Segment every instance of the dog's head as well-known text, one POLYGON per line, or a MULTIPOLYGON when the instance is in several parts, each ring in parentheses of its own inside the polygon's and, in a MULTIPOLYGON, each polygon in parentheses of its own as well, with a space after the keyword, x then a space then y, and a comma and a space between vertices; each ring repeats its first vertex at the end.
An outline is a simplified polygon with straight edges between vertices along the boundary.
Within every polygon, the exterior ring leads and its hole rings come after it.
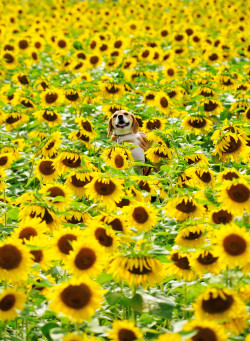
POLYGON ((133 114, 125 110, 118 110, 110 117, 108 125, 108 136, 110 135, 112 131, 114 131, 116 135, 123 135, 128 134, 133 132, 135 134, 137 133, 139 125, 136 119, 133 114))

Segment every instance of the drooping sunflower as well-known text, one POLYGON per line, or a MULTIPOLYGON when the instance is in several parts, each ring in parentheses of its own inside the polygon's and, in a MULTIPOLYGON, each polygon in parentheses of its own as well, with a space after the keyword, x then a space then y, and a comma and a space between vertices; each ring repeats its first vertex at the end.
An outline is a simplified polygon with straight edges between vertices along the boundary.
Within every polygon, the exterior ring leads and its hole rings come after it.
POLYGON ((142 285, 145 288, 149 286, 155 286, 156 283, 159 283, 166 278, 166 272, 163 266, 158 259, 152 256, 135 255, 127 256, 122 255, 118 254, 109 261, 107 273, 111 273, 115 280, 126 280, 126 281, 130 287, 142 285))
POLYGON ((30 81, 27 74, 23 73, 19 73, 21 74, 15 74, 12 78, 12 82, 13 82, 22 86, 27 87, 27 85, 30 85, 30 81))
POLYGON ((149 230, 154 227, 158 220, 159 219, 158 212, 154 207, 146 204, 142 202, 138 203, 138 202, 134 204, 127 207, 123 208, 123 212, 125 215, 129 226, 134 227, 139 231, 137 232, 145 231, 149 230))
POLYGON ((71 210, 66 210, 68 211, 64 214, 61 214, 60 216, 62 220, 63 221, 67 224, 75 225, 82 224, 86 224, 86 222, 90 220, 91 217, 88 212, 82 212, 81 210, 77 210, 69 209, 71 210))
POLYGON ((77 278, 88 276, 92 278, 96 278, 103 270, 107 259, 104 249, 99 247, 99 243, 94 238, 90 239, 74 241, 72 243, 73 250, 70 252, 68 257, 66 257, 64 261, 65 267, 70 273, 77 278))
POLYGON ((209 218, 209 222, 213 224, 228 224, 232 222, 233 222, 234 216, 228 209, 220 208, 216 208, 210 212, 209 218))
POLYGON ((60 125, 62 122, 61 115, 54 110, 44 109, 46 110, 40 110, 33 113, 34 117, 36 117, 40 123, 44 122, 48 124, 50 128, 51 127, 52 127, 60 125))
POLYGON ((93 177, 93 172, 91 171, 82 171, 78 170, 80 171, 71 171, 66 180, 65 185, 66 185, 70 188, 72 192, 80 198, 84 196, 86 191, 85 186, 92 181, 93 177))
POLYGON ((111 227, 115 232, 120 233, 127 235, 131 232, 129 230, 128 228, 128 224, 124 216, 122 215, 117 215, 113 214, 107 215, 108 214, 104 214, 100 216, 100 221, 107 225, 111 227))
POLYGON ((95 203, 98 202, 107 207, 114 207, 115 203, 117 203, 121 201, 121 196, 124 195, 123 188, 123 180, 119 179, 103 177, 96 175, 90 183, 85 186, 86 192, 86 194, 90 200, 94 200, 95 203))
POLYGON ((47 89, 43 92, 40 95, 42 104, 45 108, 48 107, 54 106, 58 106, 63 103, 63 97, 62 93, 60 89, 52 88, 48 88, 50 89, 47 89))
POLYGON ((77 168, 81 168, 81 156, 80 154, 76 152, 66 151, 62 151, 58 156, 56 160, 55 161, 55 165, 59 171, 60 174, 64 174, 65 173, 69 170, 75 169, 77 168))
POLYGON ((208 247, 203 250, 198 250, 194 253, 190 259, 190 265, 194 270, 200 278, 201 278, 206 271, 210 273, 216 274, 218 275, 223 269, 223 267, 219 257, 215 255, 214 250, 208 247))
POLYGON ((15 282, 19 281, 26 280, 29 274, 31 268, 32 262, 27 246, 23 245, 21 241, 17 239, 13 240, 11 238, 7 238, 4 242, 1 242, 0 249, 0 276, 1 280, 6 280, 15 282))
POLYGON ((10 131, 18 127, 19 127, 25 123, 29 121, 29 116, 23 113, 7 113, 5 117, 5 123, 6 131, 10 131))
POLYGON ((239 179, 239 178, 243 179, 242 175, 234 168, 230 168, 229 170, 228 168, 223 171, 217 174, 216 180, 219 184, 220 183, 226 180, 227 181, 231 181, 235 179, 239 179))
POLYGON ((157 117, 153 117, 148 119, 143 122, 143 131, 148 132, 149 132, 155 129, 158 129, 163 131, 166 125, 166 120, 162 118, 157 117))
POLYGON ((27 298, 25 294, 22 290, 16 290, 12 288, 8 288, 8 289, 3 290, 0 295, 0 318, 2 321, 11 320, 15 320, 15 319, 18 315, 18 311, 22 311, 24 307, 27 298))
POLYGON ((206 289, 206 291, 198 297, 195 303, 193 303, 194 314, 196 318, 207 320, 228 320, 232 319, 237 318, 246 312, 246 308, 244 303, 239 297, 236 292, 230 289, 219 289, 210 287, 206 289))
POLYGON ((165 143, 164 144, 150 147, 145 153, 145 155, 148 159, 150 161, 154 163, 158 163, 162 161, 166 161, 171 160, 173 153, 173 149, 166 146, 165 143))
POLYGON ((246 141, 238 134, 230 132, 228 132, 224 134, 224 136, 216 143, 215 141, 215 151, 211 154, 215 155, 218 154, 220 159, 221 160, 226 162, 227 161, 234 161, 238 162, 240 156, 244 156, 244 152, 248 153, 247 152, 246 145, 246 141))
POLYGON ((206 115, 218 115, 224 110, 223 106, 219 100, 211 99, 205 99, 201 104, 201 106, 203 106, 204 111, 206 115))
POLYGON ((106 83, 105 82, 100 85, 101 93, 101 94, 104 98, 112 100, 117 99, 118 99, 123 96, 124 92, 124 88, 122 84, 106 83))
POLYGON ((195 224, 195 223, 183 227, 178 233, 178 234, 175 239, 175 244, 185 247, 189 247, 194 248, 200 245, 205 244, 206 244, 206 236, 205 238, 204 233, 206 230, 206 226, 203 224, 195 224))
POLYGON ((213 237, 212 242, 214 245, 214 251, 215 255, 219 256, 225 267, 234 268, 238 265, 241 269, 245 265, 246 265, 249 259, 250 255, 250 237, 249 232, 246 231, 244 227, 240 227, 234 223, 226 224, 221 226, 220 230, 216 230, 213 237))
POLYGON ((105 292, 98 283, 85 277, 84 279, 80 279, 72 278, 69 282, 60 284, 60 285, 53 287, 49 296, 51 300, 49 307, 58 314, 62 314, 68 317, 75 322, 82 322, 83 320, 87 320, 93 316, 96 310, 101 307, 101 303, 103 299, 102 296, 105 292))
POLYGON ((72 89, 66 89, 64 92, 64 96, 67 104, 72 106, 73 107, 78 107, 82 101, 83 99, 82 95, 79 91, 72 89))
POLYGON ((73 131, 68 135, 69 140, 75 141, 79 141, 85 145, 87 149, 91 149, 92 145, 90 143, 91 138, 85 134, 85 130, 81 129, 83 130, 73 131))
POLYGON ((65 210, 70 204, 72 200, 72 193, 71 191, 66 185, 58 183, 53 183, 43 186, 42 188, 39 192, 44 195, 45 200, 54 207, 61 211, 65 210), (53 199, 57 197, 61 197, 62 200, 58 199, 53 199))
MULTIPOLYGON (((61 135, 59 131, 55 132, 53 132, 46 140, 45 144, 42 146, 41 151, 42 156, 46 158, 54 158, 57 154, 59 147, 61 143, 61 135)), ((57 167, 55 163, 52 165, 56 168, 57 167)))
POLYGON ((189 154, 189 153, 185 155, 184 154, 183 159, 190 165, 195 164, 199 165, 198 164, 203 166, 208 165, 209 162, 207 157, 203 154, 201 153, 189 154))
POLYGON ((135 326, 135 324, 131 321, 125 320, 121 321, 119 320, 115 320, 112 324, 112 329, 109 333, 108 338, 112 340, 113 341, 129 341, 142 340, 143 338, 143 334, 139 328, 135 326))
POLYGON ((183 330, 184 331, 192 331, 196 332, 196 334, 187 340, 190 341, 208 341, 212 340, 221 341, 226 341, 228 338, 224 328, 220 325, 213 321, 198 319, 194 319, 184 325, 183 330))
POLYGON ((215 181, 213 171, 206 167, 202 167, 196 166, 194 167, 189 167, 185 172, 185 173, 188 178, 186 182, 187 185, 194 187, 202 188, 210 186, 210 187, 214 187, 215 183, 215 181))
POLYGON ((189 218, 201 217, 205 215, 205 210, 203 206, 197 202, 194 198, 186 196, 182 196, 171 199, 167 202, 167 203, 165 207, 166 211, 165 214, 170 217, 176 219, 180 221, 184 221, 189 218))
POLYGON ((205 134, 212 130, 212 121, 207 119, 203 117, 197 116, 188 116, 183 120, 182 125, 184 130, 186 130, 193 131, 195 135, 198 135, 203 133, 205 134))
POLYGON ((95 138, 97 134, 95 131, 93 124, 88 118, 79 116, 81 117, 75 117, 75 122, 78 123, 79 128, 80 130, 84 130, 86 136, 87 136, 91 138, 95 138))
POLYGON ((190 261, 190 254, 188 253, 182 252, 175 250, 177 251, 172 251, 170 256, 168 257, 169 261, 173 261, 165 264, 167 274, 170 275, 174 275, 176 278, 185 280, 186 281, 190 281, 194 280, 197 276, 193 269, 191 268, 190 261))
POLYGON ((36 164, 34 172, 35 172, 37 178, 43 182, 45 183, 49 183, 55 181, 57 178, 57 171, 55 166, 54 165, 54 161, 53 159, 45 158, 44 159, 40 159, 36 161, 36 164))
POLYGON ((242 215, 245 209, 247 213, 250 213, 250 189, 247 182, 243 180, 239 179, 235 179, 237 180, 229 181, 224 181, 219 188, 218 201, 224 205, 226 204, 227 206, 226 208, 231 212, 237 215, 242 215))

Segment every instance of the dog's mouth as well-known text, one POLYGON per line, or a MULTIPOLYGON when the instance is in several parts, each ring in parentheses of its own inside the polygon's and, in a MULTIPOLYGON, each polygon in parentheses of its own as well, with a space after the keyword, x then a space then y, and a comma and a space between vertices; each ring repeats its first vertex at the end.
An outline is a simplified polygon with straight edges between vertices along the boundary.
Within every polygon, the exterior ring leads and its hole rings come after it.
POLYGON ((123 122, 119 122, 116 126, 118 128, 123 128, 128 126, 129 125, 129 121, 128 123, 123 122))

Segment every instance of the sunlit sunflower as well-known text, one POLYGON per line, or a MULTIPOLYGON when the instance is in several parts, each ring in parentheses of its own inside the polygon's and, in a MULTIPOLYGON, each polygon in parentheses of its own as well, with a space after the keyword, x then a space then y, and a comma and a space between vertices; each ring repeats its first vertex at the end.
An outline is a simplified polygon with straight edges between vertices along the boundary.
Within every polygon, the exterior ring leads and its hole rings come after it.
POLYGON ((123 148, 118 148, 120 147, 116 148, 113 148, 115 149, 111 152, 110 159, 107 159, 107 164, 116 169, 120 169, 123 170, 127 169, 131 167, 131 163, 127 162, 131 160, 132 154, 130 150, 126 150, 123 148))
MULTIPOLYGON (((57 154, 59 147, 61 143, 61 135, 59 131, 55 131, 57 132, 53 132, 50 136, 46 138, 46 140, 44 144, 42 144, 41 153, 43 157, 47 158, 54 158, 57 154)), ((52 165, 56 168, 57 167, 55 163, 52 165)))
POLYGON ((35 237, 42 237, 44 233, 48 233, 49 231, 45 223, 39 218, 27 218, 26 220, 22 221, 19 222, 18 227, 17 229, 14 229, 12 236, 13 238, 17 238, 23 241, 23 244, 30 240, 30 238, 35 237))
POLYGON ((64 91, 64 95, 67 104, 72 106, 74 107, 78 107, 82 101, 82 95, 79 91, 72 89, 67 89, 64 91))
POLYGON ((232 222, 233 222, 234 216, 228 209, 221 208, 217 208, 213 210, 212 210, 209 215, 209 222, 213 224, 228 224, 232 222))
POLYGON ((10 131, 19 127, 25 123, 29 121, 29 116, 23 113, 7 113, 5 116, 5 121, 4 119, 6 130, 9 131, 10 131))
POLYGON ((30 252, 32 260, 35 264, 36 262, 43 271, 48 271, 48 269, 52 267, 52 260, 54 260, 54 256, 52 259, 49 251, 50 243, 50 242, 47 237, 43 236, 42 237, 36 236, 35 237, 31 237, 26 243, 27 247, 29 247, 30 252))
POLYGON ((173 149, 172 148, 168 148, 164 143, 163 145, 155 146, 150 147, 145 153, 145 155, 149 161, 150 161, 153 163, 158 163, 162 161, 167 161, 172 159, 173 151, 173 149))
POLYGON ((95 175, 90 183, 85 186, 86 193, 87 197, 91 200, 94 200, 94 203, 99 202, 103 205, 110 208, 112 207, 121 200, 121 196, 124 195, 123 188, 123 180, 115 178, 109 179, 111 178, 100 177, 95 175))
POLYGON ((41 101, 43 106, 45 107, 58 106, 63 102, 63 96, 61 92, 61 90, 55 88, 46 89, 46 90, 40 94, 41 101))
POLYGON ((90 137, 91 138, 95 138, 97 134, 95 131, 93 124, 88 118, 79 116, 81 117, 75 117, 75 122, 78 123, 78 126, 80 130, 84 130, 86 136, 90 137))
POLYGON ((14 53, 13 53, 9 51, 5 51, 4 53, 1 53, 1 59, 4 67, 8 69, 13 69, 18 63, 18 61, 14 53))
POLYGON ((24 308, 25 303, 27 298, 25 294, 22 290, 16 290, 12 288, 8 288, 3 290, 0 295, 0 318, 2 321, 11 320, 15 320, 15 319, 18 315, 18 311, 22 311, 24 308))
POLYGON ((104 249, 99 247, 99 243, 93 238, 89 239, 74 241, 72 243, 73 250, 70 252, 68 257, 64 260, 65 268, 77 278, 88 276, 94 278, 100 274, 103 270, 107 259, 107 256, 104 249))
POLYGON ((202 188, 210 186, 210 187, 214 187, 215 181, 213 171, 208 168, 204 167, 194 166, 196 167, 189 167, 185 172, 185 173, 188 178, 186 182, 187 185, 194 187, 202 188))
POLYGON ((202 133, 206 133, 212 130, 212 121, 207 119, 203 117, 195 116, 187 116, 182 122, 183 129, 186 130, 193 131, 195 135, 198 135, 202 133))
POLYGON ((88 222, 90 218, 91 217, 88 212, 84 212, 76 210, 71 209, 69 210, 63 214, 60 215, 61 219, 67 224, 75 225, 82 224, 86 224, 87 220, 88 222))
POLYGON ((0 170, 2 171, 10 168, 12 164, 15 160, 15 158, 13 154, 11 153, 0 153, 0 170))
POLYGON ((129 341, 142 340, 143 338, 143 334, 139 328, 135 326, 135 324, 131 321, 125 320, 121 321, 119 320, 115 320, 112 324, 112 329, 113 330, 109 331, 108 338, 112 340, 113 341, 129 341))
POLYGON ((203 244, 206 244, 206 236, 205 238, 204 233, 206 230, 206 226, 203 224, 194 224, 196 223, 185 226, 178 232, 178 234, 175 239, 175 244, 185 247, 195 248, 196 247, 203 244))
POLYGON ((239 157, 244 155, 244 152, 247 152, 246 146, 246 142, 239 134, 231 133, 233 132, 228 132, 224 134, 224 135, 220 140, 220 141, 215 144, 215 151, 211 154, 215 155, 218 154, 220 159, 221 160, 226 162, 227 161, 234 161, 238 162, 239 157))
POLYGON ((90 68, 94 68, 102 64, 103 59, 100 54, 91 54, 89 55, 88 56, 88 63, 90 67, 90 68))
POLYGON ((186 280, 184 281, 189 281, 194 280, 197 276, 195 272, 193 270, 190 265, 190 254, 188 253, 177 251, 172 251, 170 256, 166 258, 170 261, 172 261, 165 264, 166 271, 168 275, 174 275, 176 278, 186 280))
POLYGON ((12 83, 13 82, 22 86, 27 87, 27 85, 30 85, 30 81, 27 74, 23 73, 21 73, 13 75, 12 79, 12 83))
POLYGON ((224 110, 223 106, 220 101, 213 99, 205 99, 201 104, 201 105, 203 108, 206 115, 218 115, 224 110))
POLYGON ((126 57, 123 61, 123 63, 121 67, 122 70, 131 70, 137 65, 137 61, 136 58, 132 57, 126 57))
POLYGON ((49 298, 52 299, 49 306, 51 310, 58 314, 62 314, 68 317, 75 322, 82 322, 83 320, 87 320, 94 315, 95 311, 99 308, 101 308, 102 296, 105 292, 98 283, 91 280, 87 277, 83 279, 78 279, 72 278, 69 282, 58 285, 52 288, 49 298))
POLYGON ((195 164, 199 165, 197 164, 204 166, 202 165, 207 165, 209 163, 208 159, 204 154, 200 153, 196 153, 194 154, 187 154, 183 156, 183 159, 190 165, 195 164))
POLYGON ((159 219, 158 212, 153 206, 150 206, 142 202, 138 203, 136 203, 127 207, 123 208, 123 212, 126 216, 126 220, 127 220, 129 226, 134 227, 139 231, 137 232, 145 231, 149 230, 154 227, 158 220, 159 219))
POLYGON ((70 204, 73 199, 72 198, 72 193, 71 191, 66 185, 58 183, 51 183, 53 184, 48 184, 42 187, 43 188, 39 191, 44 197, 47 202, 56 208, 61 211, 65 210, 70 204), (61 198, 56 198, 58 197, 63 197, 61 198))
POLYGON ((228 340, 228 337, 223 326, 217 324, 216 322, 207 320, 198 319, 194 319, 184 325, 183 330, 184 331, 192 331, 196 332, 196 334, 190 338, 186 339, 189 341, 197 341, 195 340, 204 341, 214 340, 219 341, 224 341, 228 340))
POLYGON ((91 138, 85 134, 85 130, 81 129, 83 130, 73 131, 68 135, 69 140, 75 141, 79 141, 85 145, 87 149, 91 149, 91 145, 90 142, 91 138))
POLYGON ((148 105, 151 106, 155 106, 155 102, 157 91, 151 90, 147 90, 143 97, 143 101, 148 105))
POLYGON ((165 211, 166 209, 165 214, 170 217, 180 221, 183 221, 189 218, 201 217, 205 215, 205 210, 203 206, 197 202, 194 198, 186 196, 181 196, 173 199, 170 199, 164 207, 165 211))
POLYGON ((28 248, 22 244, 22 241, 17 239, 13 240, 11 238, 7 238, 6 240, 1 242, 0 249, 0 276, 1 280, 6 280, 15 282, 19 281, 26 280, 29 274, 31 268, 32 262, 29 252, 28 248))
POLYGON ((97 221, 89 221, 87 224, 86 235, 90 237, 90 238, 94 238, 97 241, 101 248, 104 248, 107 253, 113 254, 114 250, 116 250, 117 247, 119 243, 119 239, 116 235, 115 231, 113 230, 112 226, 108 226, 106 225, 101 221, 95 220, 97 221))
POLYGON ((122 215, 117 215, 113 214, 107 215, 108 214, 104 214, 100 216, 100 221, 109 226, 113 229, 112 230, 119 234, 123 234, 127 235, 131 233, 130 232, 128 228, 128 224, 125 217, 122 215))
POLYGON ((171 102, 169 98, 165 92, 161 92, 161 91, 157 93, 155 101, 155 105, 159 110, 161 113, 167 115, 169 112, 171 102))
MULTIPOLYGON (((200 87, 197 91, 196 89, 196 92, 194 94, 194 96, 202 96, 206 98, 209 97, 209 98, 214 97, 212 98, 216 97, 216 92, 212 88, 205 86, 200 87)), ((199 101, 201 100, 199 99, 198 99, 199 101)))
POLYGON ((93 177, 93 172, 91 171, 86 171, 82 170, 84 171, 71 171, 68 176, 66 181, 65 184, 66 185, 70 188, 72 192, 80 198, 84 196, 86 191, 85 186, 92 181, 93 177))
POLYGON ((76 152, 66 151, 62 151, 58 156, 56 160, 55 161, 55 165, 61 175, 62 174, 66 173, 69 170, 75 169, 77 168, 81 168, 81 156, 80 154, 76 152))
POLYGON ((34 117, 36 117, 40 123, 44 122, 48 124, 49 127, 52 127, 60 125, 62 122, 62 120, 60 114, 53 110, 50 110, 46 109, 44 110, 40 110, 33 113, 34 117))
POLYGON ((235 179, 243 179, 243 176, 234 168, 228 168, 223 171, 217 174, 216 181, 219 183, 226 181, 233 181, 235 179))
POLYGON ((102 96, 105 98, 110 99, 112 100, 117 99, 123 96, 124 92, 124 88, 122 84, 102 83, 100 86, 102 96))
POLYGON ((126 280, 126 281, 130 287, 142 285, 145 288, 149 286, 154 287, 156 283, 159 283, 166 278, 166 273, 164 267, 160 262, 160 261, 152 256, 145 256, 141 255, 135 256, 136 255, 126 256, 118 254, 109 261, 107 273, 111 273, 115 280, 126 280))
POLYGON ((227 266, 231 268, 235 268, 237 266, 242 267, 248 262, 250 255, 250 237, 249 232, 246 231, 244 227, 240 227, 234 223, 228 225, 226 224, 222 225, 220 229, 215 231, 212 241, 214 245, 214 254, 219 256, 225 267, 227 266))
POLYGON ((238 181, 237 179, 233 181, 224 181, 219 188, 218 201, 224 205, 226 205, 226 208, 231 212, 237 215, 242 215, 245 209, 248 214, 250 211, 250 189, 248 185, 245 181, 240 179, 238 181))
POLYGON ((197 251, 193 253, 190 259, 190 265, 194 270, 200 278, 201 278, 206 271, 210 273, 216 274, 218 275, 223 269, 223 265, 221 262, 219 257, 215 255, 215 253, 212 248, 207 248, 203 250, 197 250, 197 251))
POLYGON ((143 129, 145 132, 149 132, 155 129, 158 129, 163 131, 166 125, 166 120, 162 118, 157 117, 153 117, 149 119, 148 119, 143 122, 143 129))
POLYGON ((36 161, 36 164, 34 172, 35 172, 37 178, 43 182, 45 183, 49 183, 55 181, 57 178, 57 171, 54 165, 54 161, 53 159, 45 158, 44 159, 40 159, 36 161))
POLYGON ((236 318, 246 311, 245 305, 238 296, 236 292, 230 289, 207 288, 205 292, 198 297, 195 303, 193 303, 194 313, 195 317, 200 319, 207 320, 220 320, 224 319, 227 320, 236 318))

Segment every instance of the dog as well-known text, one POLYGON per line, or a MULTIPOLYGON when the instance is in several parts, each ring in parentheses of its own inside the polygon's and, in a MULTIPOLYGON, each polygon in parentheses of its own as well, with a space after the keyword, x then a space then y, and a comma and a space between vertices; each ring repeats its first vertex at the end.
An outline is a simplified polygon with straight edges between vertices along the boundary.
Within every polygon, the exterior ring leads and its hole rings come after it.
MULTIPOLYGON (((112 131, 116 138, 116 142, 119 144, 126 142, 139 146, 138 147, 132 148, 131 152, 134 160, 136 161, 145 163, 145 158, 144 151, 139 145, 137 137, 139 137, 138 131, 139 125, 136 119, 133 114, 125 110, 117 110, 110 118, 108 124, 108 135, 109 137, 112 131)), ((143 171, 141 167, 138 168, 140 174, 143 174, 143 171)))

